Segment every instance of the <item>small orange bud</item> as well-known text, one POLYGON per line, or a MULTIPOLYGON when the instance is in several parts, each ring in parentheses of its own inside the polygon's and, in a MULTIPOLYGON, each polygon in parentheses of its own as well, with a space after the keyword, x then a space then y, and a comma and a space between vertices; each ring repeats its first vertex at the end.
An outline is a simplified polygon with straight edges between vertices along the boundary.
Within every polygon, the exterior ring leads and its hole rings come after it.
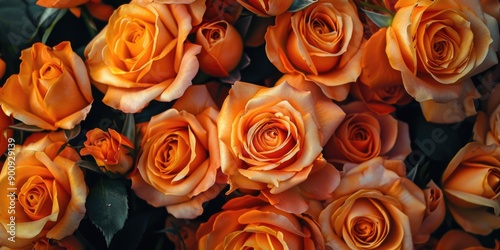
POLYGON ((229 72, 236 68, 243 54, 243 42, 241 36, 235 28, 225 20, 224 20, 203 24, 198 30, 196 36, 196 43, 202 46, 202 50, 198 56, 201 70, 209 75, 219 77, 225 77, 229 76, 229 72))

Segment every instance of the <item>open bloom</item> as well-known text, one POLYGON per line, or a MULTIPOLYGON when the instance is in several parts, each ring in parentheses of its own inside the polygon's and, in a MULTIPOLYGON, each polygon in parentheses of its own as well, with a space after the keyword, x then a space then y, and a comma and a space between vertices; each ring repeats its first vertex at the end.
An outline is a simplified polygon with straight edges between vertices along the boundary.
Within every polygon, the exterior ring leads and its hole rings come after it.
POLYGON ((199 24, 203 15, 205 1, 199 0, 189 4, 165 4, 142 1, 134 1, 130 3, 121 5, 111 16, 108 24, 87 46, 84 52, 90 75, 94 85, 105 94, 103 102, 109 106, 127 113, 139 112, 153 100, 168 102, 179 98, 190 84, 198 70, 199 66, 196 56, 200 51, 200 46, 187 42, 187 38, 193 26, 199 24))
POLYGON ((69 42, 63 42, 51 48, 41 43, 34 43, 31 48, 26 49, 21 52, 21 62, 19 74, 15 74, 8 78, 4 86, 0 90, 0 103, 5 113, 27 124, 49 130, 64 129, 71 129, 85 119, 91 108, 93 100, 90 83, 83 60, 72 50, 69 42))
POLYGON ((0 184, 2 199, 0 203, 3 208, 0 212, 0 245, 15 248, 24 247, 41 238, 49 238, 59 240, 71 235, 78 227, 86 212, 85 203, 87 196, 87 188, 82 171, 76 163, 80 158, 76 150, 68 147, 59 152, 62 145, 67 142, 60 140, 65 137, 62 132, 57 134, 53 133, 38 137, 42 139, 26 145, 16 145, 15 162, 11 161, 6 162, 0 174, 0 184), (8 209, 9 205, 15 207, 15 224, 13 227, 8 209), (10 175, 10 171, 15 171, 15 180, 13 187, 8 179, 10 175), (14 235, 15 242, 7 239, 14 235), (9 191, 10 188, 16 188, 16 192, 9 191), (11 163, 15 163, 15 170, 13 170, 11 163))
POLYGON ((363 41, 363 26, 358 16, 356 7, 352 1, 342 0, 320 0, 297 12, 286 12, 277 16, 275 24, 269 28, 265 36, 266 42, 266 52, 269 59, 282 73, 302 75, 306 81, 315 83, 320 86, 328 97, 340 100, 346 99, 348 83, 356 81, 361 71, 361 49, 363 41), (335 93, 340 85, 345 93, 341 95, 335 93))
POLYGON ((211 216, 207 222, 201 224, 197 231, 198 249, 202 250, 221 249, 243 249, 247 248, 256 249, 263 249, 320 250, 325 249, 323 238, 317 224, 311 217, 306 214, 293 214, 284 212, 265 202, 265 199, 248 195, 231 199, 223 206, 222 211, 211 216))
POLYGON ((139 197, 156 207, 165 206, 168 212, 178 218, 194 218, 202 214, 203 210, 202 203, 214 198, 226 185, 226 180, 220 172, 220 160, 216 121, 218 111, 205 86, 197 85, 189 88, 183 96, 176 102, 172 108, 151 118, 148 124, 142 139, 142 149, 138 160, 136 172, 131 176, 132 182, 132 188, 139 197))
POLYGON ((321 157, 321 149, 345 115, 336 104, 323 95, 321 91, 302 91, 292 87, 286 81, 273 88, 268 88, 243 82, 236 82, 231 89, 222 107, 217 121, 221 148, 221 170, 229 177, 230 191, 238 189, 260 191, 268 198, 271 203, 279 208, 289 212, 301 213, 308 209, 304 197, 321 200, 328 198, 330 193, 338 183, 339 176, 338 171, 321 157))
POLYGON ((500 228, 500 149, 495 145, 486 145, 476 142, 472 142, 465 145, 454 157, 448 165, 442 176, 442 182, 444 186, 444 192, 448 208, 456 221, 465 231, 476 234, 486 235, 495 229, 500 228))
POLYGON ((495 52, 498 47, 499 38, 497 21, 477 8, 478 2, 465 0, 412 1, 399 1, 396 5, 396 13, 392 22, 386 33, 387 45, 385 50, 388 56, 390 64, 395 70, 400 71, 405 88, 409 94, 422 104, 423 112, 427 120, 437 122, 457 122, 475 113, 472 100, 479 97, 477 92, 469 78, 487 69, 499 61, 495 52), (456 109, 454 116, 444 114, 444 110, 456 109))
POLYGON ((413 249, 413 238, 420 229, 426 206, 424 195, 421 189, 408 179, 404 177, 405 171, 404 162, 397 160, 385 160, 379 157, 357 165, 350 164, 344 167, 344 174, 341 179, 340 185, 334 191, 324 210, 319 214, 319 223, 327 245, 332 249, 413 249))

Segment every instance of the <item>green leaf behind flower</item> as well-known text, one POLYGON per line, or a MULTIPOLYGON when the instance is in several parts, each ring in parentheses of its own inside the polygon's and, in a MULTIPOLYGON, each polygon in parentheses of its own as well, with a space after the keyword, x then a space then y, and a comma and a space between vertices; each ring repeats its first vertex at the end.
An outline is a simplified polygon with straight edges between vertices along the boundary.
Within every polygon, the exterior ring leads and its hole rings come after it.
POLYGON ((388 27, 391 25, 393 18, 392 16, 388 15, 386 15, 371 11, 361 8, 368 18, 376 25, 380 28, 387 27, 388 27))
POLYGON ((290 12, 296 12, 301 10, 307 7, 312 4, 316 3, 318 1, 316 0, 294 0, 292 4, 288 10, 290 12))
POLYGON ((108 246, 108 248, 114 236, 124 225, 128 215, 127 191, 124 183, 119 180, 104 178, 100 178, 92 188, 90 189, 86 204, 87 213, 93 224, 101 230, 108 246))

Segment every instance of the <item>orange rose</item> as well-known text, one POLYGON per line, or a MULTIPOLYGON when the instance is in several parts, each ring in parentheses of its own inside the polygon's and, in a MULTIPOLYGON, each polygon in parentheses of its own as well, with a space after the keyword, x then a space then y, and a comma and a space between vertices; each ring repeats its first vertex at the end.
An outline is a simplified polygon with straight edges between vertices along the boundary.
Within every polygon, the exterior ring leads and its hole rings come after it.
POLYGON ((201 224, 197 231, 198 249, 203 250, 210 249, 281 249, 300 250, 325 249, 323 238, 317 224, 311 217, 306 214, 297 214, 287 213, 281 210, 277 209, 260 198, 248 195, 231 199, 223 206, 222 211, 211 216, 207 222, 201 224))
POLYGON ((446 208, 445 204, 444 197, 442 190, 431 180, 427 185, 427 188, 423 190, 425 195, 426 207, 425 215, 420 229, 417 236, 413 238, 416 244, 423 244, 429 241, 430 237, 430 234, 434 232, 441 224, 444 220, 446 213, 446 208))
POLYGON ((318 90, 309 92, 296 89, 285 82, 273 88, 269 88, 242 82, 236 82, 231 89, 222 107, 217 121, 221 143, 221 169, 229 177, 230 192, 239 189, 257 190, 263 193, 274 206, 289 212, 300 213, 306 211, 308 206, 303 197, 320 200, 328 198, 330 193, 336 187, 339 176, 335 168, 325 162, 321 155, 322 148, 344 116, 340 108, 318 90))
POLYGON ((476 234, 486 235, 495 229, 500 228, 500 149, 495 145, 491 145, 487 146, 476 142, 472 142, 465 145, 454 157, 450 162, 443 174, 442 178, 443 188, 448 208, 456 221, 465 231, 476 234))
POLYGON ((63 42, 52 48, 48 47, 40 43, 36 43, 29 48, 22 51, 21 58, 20 72, 8 78, 4 86, 0 91, 0 102, 5 113, 27 124, 49 130, 64 129, 71 129, 85 119, 91 108, 92 99, 91 87, 85 66, 81 58, 71 50, 70 42, 63 42))
POLYGON ((478 112, 477 119, 475 124, 473 130, 474 141, 480 142, 487 145, 491 144, 495 144, 500 146, 500 85, 496 85, 493 89, 488 98, 486 105, 485 110, 478 112))
POLYGON ((5 113, 4 112, 0 110, 0 154, 4 154, 5 152, 8 148, 8 144, 11 144, 13 137, 12 139, 13 134, 13 130, 8 127, 12 125, 14 121, 12 117, 5 115, 5 113), (12 138, 10 142, 9 138, 12 138))
POLYGON ((108 24, 87 46, 84 51, 89 72, 95 86, 104 93, 103 102, 113 108, 129 113, 139 112, 153 100, 169 102, 180 97, 191 83, 199 68, 196 56, 200 51, 200 47, 187 42, 187 37, 191 31, 192 27, 200 22, 205 9, 203 0, 197 0, 189 5, 177 4, 162 4, 149 1, 137 1, 121 5, 110 18, 108 24))
POLYGON ((0 59, 0 79, 2 78, 5 73, 6 69, 6 65, 5 61, 1 58, 0 59))
POLYGON ((172 108, 151 118, 142 141, 142 152, 138 160, 136 173, 132 175, 132 188, 139 197, 156 207, 165 206, 168 212, 178 218, 194 218, 202 214, 203 210, 202 203, 214 198, 226 185, 226 179, 220 174, 220 160, 216 121, 218 111, 205 86, 197 85, 189 88, 183 96, 177 100, 172 108))
POLYGON ((319 84, 328 97, 341 100, 346 98, 347 92, 342 96, 337 96, 329 88, 341 86, 348 89, 347 83, 355 82, 361 71, 361 49, 363 41, 363 26, 358 16, 356 6, 352 1, 342 0, 320 0, 304 9, 293 13, 286 12, 277 16, 275 25, 270 27, 265 36, 266 42, 266 52, 269 59, 282 73, 296 73, 302 75, 305 80, 319 84))
POLYGON ((327 245, 332 249, 413 249, 413 236, 418 233, 424 216, 426 205, 424 195, 421 189, 408 179, 404 177, 405 171, 404 162, 397 160, 385 160, 379 157, 358 165, 346 165, 339 185, 332 194, 333 198, 319 215, 319 223, 327 245))
MULTIPOLYGON (((439 241, 435 249, 438 250, 488 250, 491 248, 482 247, 480 241, 473 236, 465 232, 458 230, 450 230, 443 235, 439 241)), ((500 250, 500 243, 497 239, 495 242, 495 248, 490 250, 500 250)))
POLYGON ((87 188, 82 171, 76 163, 80 158, 77 152, 70 147, 66 147, 59 153, 61 147, 66 141, 53 141, 53 139, 65 137, 62 132, 57 135, 53 133, 48 134, 38 141, 25 145, 16 145, 15 161, 6 161, 0 176, 0 190, 2 197, 8 197, 0 201, 2 208, 0 212, 0 245, 15 248, 24 247, 41 238, 60 240, 72 234, 78 227, 86 211, 85 204, 87 193, 87 188), (14 241, 8 240, 15 235, 14 241))
POLYGON ((409 103, 414 99, 410 96, 409 96, 404 88, 402 84, 396 84, 391 86, 377 87, 371 88, 361 82, 357 82, 351 86, 351 93, 356 99, 360 100, 365 103, 370 110, 375 113, 380 115, 389 114, 396 110, 395 106, 405 105, 409 103))
POLYGON ((241 37, 237 30, 227 21, 222 20, 203 24, 197 31, 196 36, 196 43, 202 46, 202 50, 198 56, 201 70, 209 75, 219 77, 227 77, 232 70, 238 65, 243 54, 243 42, 241 37), (231 48, 229 54, 227 48, 231 48))
POLYGON ((378 115, 368 110, 367 106, 363 102, 355 101, 341 107, 346 112, 346 116, 340 125, 329 139, 323 150, 324 157, 330 162, 339 163, 360 163, 379 156, 384 156, 393 159, 398 159, 402 160, 411 152, 409 132, 407 124, 397 120, 390 115, 378 115))
POLYGON ((98 128, 96 128, 86 133, 87 140, 83 143, 85 147, 80 151, 81 156, 92 155, 96 161, 98 166, 105 168, 105 171, 109 171, 113 173, 126 174, 132 167, 134 163, 133 158, 130 154, 130 150, 134 148, 134 146, 128 138, 112 129, 108 129, 107 133, 98 128))
POLYGON ((457 122, 462 120, 467 116, 475 114, 471 99, 480 97, 469 78, 474 75, 480 73, 497 63, 498 59, 495 51, 498 47, 498 25, 495 19, 482 12, 481 8, 477 8, 477 2, 468 0, 446 0, 424 1, 409 0, 397 2, 396 7, 397 11, 391 25, 387 30, 387 45, 385 50, 392 68, 401 72, 403 83, 409 94, 419 102, 426 104, 422 106, 424 116, 430 121, 444 123, 457 122), (448 110, 455 109, 453 117, 442 112, 448 110))
POLYGON ((259 16, 267 17, 270 16, 277 16, 285 12, 290 8, 294 1, 292 0, 237 0, 243 7, 259 16))

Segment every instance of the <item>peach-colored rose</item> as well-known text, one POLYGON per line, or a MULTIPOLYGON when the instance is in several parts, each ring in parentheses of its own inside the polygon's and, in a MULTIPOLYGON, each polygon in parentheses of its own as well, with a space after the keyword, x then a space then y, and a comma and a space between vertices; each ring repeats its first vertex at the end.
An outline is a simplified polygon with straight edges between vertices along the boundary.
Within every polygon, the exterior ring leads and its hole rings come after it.
POLYGON ((457 122, 475 113, 471 104, 472 100, 479 97, 470 77, 487 69, 499 61, 495 52, 498 47, 498 25, 495 19, 483 12, 476 1, 464 0, 444 0, 426 1, 409 0, 397 2, 396 6, 397 11, 392 22, 386 33, 387 44, 385 48, 391 67, 401 72, 403 83, 409 94, 419 102, 426 104, 422 106, 424 115, 428 121, 444 123, 457 122), (442 112, 447 109, 454 109, 455 115, 446 117, 442 112))
POLYGON ((8 148, 8 144, 15 144, 15 141, 11 141, 15 138, 12 137, 14 131, 8 127, 12 125, 14 121, 12 117, 5 115, 5 113, 4 112, 0 110, 0 154, 4 154, 5 152, 8 148))
POLYGON ((426 204, 426 209, 424 218, 422 222, 422 225, 416 237, 414 237, 414 244, 423 244, 429 241, 430 238, 430 234, 434 232, 441 224, 444 220, 446 213, 446 208, 445 204, 444 197, 442 190, 431 180, 427 185, 427 188, 423 190, 424 192, 426 204))
POLYGON ((389 114, 396 110, 395 106, 401 106, 409 103, 414 99, 410 96, 409 96, 404 88, 402 84, 396 84, 391 86, 377 87, 371 88, 359 81, 351 85, 351 93, 353 97, 364 102, 371 111, 380 115, 389 114))
POLYGON ((231 24, 224 20, 204 23, 198 29, 196 35, 196 43, 202 46, 202 50, 198 56, 201 70, 209 75, 219 77, 227 77, 232 70, 238 65, 243 54, 243 42, 241 36, 235 28, 231 24), (230 53, 228 50, 230 47, 230 53))
POLYGON ((243 7, 259 16, 266 17, 273 16, 277 16, 281 14, 286 12, 290 8, 294 1, 292 0, 237 0, 243 7))
POLYGON ((222 107, 217 121, 221 146, 221 169, 229 178, 230 192, 239 189, 257 190, 264 194, 274 206, 289 212, 300 213, 305 211, 308 207, 304 197, 321 200, 328 198, 330 193, 336 187, 339 175, 336 169, 325 161, 321 156, 322 148, 344 116, 344 112, 320 91, 302 91, 292 87, 286 81, 273 88, 268 88, 244 82, 236 82, 231 89, 222 107))
POLYGON ((343 164, 348 162, 355 163, 360 163, 379 156, 384 156, 393 159, 398 159, 403 160, 411 151, 410 138, 407 124, 396 119, 389 114, 383 115, 378 115, 370 111, 366 105, 359 101, 355 101, 341 107, 346 114, 346 116, 334 133, 328 140, 323 150, 324 157, 330 162, 343 164))
POLYGON ((479 240, 472 235, 460 230, 452 229, 444 234, 439 241, 435 249, 438 250, 490 250, 488 249, 495 250, 500 250, 500 243, 497 239, 495 242, 495 247, 491 249, 492 248, 487 248, 482 246, 479 240))
POLYGON ((187 89, 185 94, 177 101, 172 108, 151 118, 142 141, 142 149, 138 160, 136 173, 131 176, 132 182, 132 188, 139 197, 156 207, 165 206, 168 212, 177 218, 194 218, 202 214, 203 210, 202 203, 214 198, 226 185, 226 179, 220 172, 220 159, 216 120, 218 111, 205 86, 201 85, 195 85, 187 89))
POLYGON ((203 0, 197 0, 189 5, 181 4, 164 4, 147 1, 134 1, 130 3, 121 5, 110 18, 108 24, 87 46, 84 52, 90 75, 94 85, 105 94, 102 101, 109 106, 127 113, 139 112, 153 100, 169 102, 180 97, 191 83, 198 70, 199 66, 196 56, 200 51, 200 46, 189 43, 187 37, 191 31, 193 26, 200 23, 205 9, 203 0))
POLYGON ((361 61, 363 38, 363 26, 358 16, 354 2, 345 0, 320 0, 295 13, 286 12, 277 16, 275 24, 269 28, 266 34, 266 52, 269 59, 282 73, 291 74, 299 74, 309 82, 313 82, 320 86, 328 97, 338 100, 345 99, 348 91, 343 95, 339 96, 335 94, 336 88, 341 87, 348 90, 348 83, 356 81, 361 71, 361 61))
POLYGON ((340 184, 332 194, 333 198, 327 203, 326 207, 319 215, 319 223, 327 245, 331 249, 413 249, 413 236, 418 233, 425 213, 426 205, 423 191, 411 181, 404 177, 405 171, 404 162, 397 160, 385 160, 379 157, 357 165, 344 165, 344 171, 340 184))
POLYGON ((125 136, 112 129, 110 129, 106 132, 98 128, 88 131, 86 134, 87 139, 84 143, 84 148, 81 149, 80 154, 83 156, 88 155, 92 155, 96 161, 97 165, 104 168, 103 171, 109 171, 113 173, 124 174, 128 173, 134 164, 134 160, 131 154, 130 150, 133 150, 134 146, 130 140, 125 136))
POLYGON ((62 42, 54 47, 48 47, 41 43, 34 43, 31 48, 23 50, 21 54, 20 74, 15 74, 8 78, 4 86, 0 90, 0 102, 5 113, 27 124, 49 130, 64 129, 71 129, 85 119, 91 107, 92 99, 91 87, 84 63, 80 57, 72 50, 69 42, 62 42))
POLYGON ((202 250, 221 249, 263 249, 318 250, 325 249, 323 238, 317 224, 311 217, 306 214, 297 214, 287 213, 272 206, 259 197, 255 197, 249 195, 231 199, 223 206, 222 211, 211 216, 207 222, 201 224, 197 232, 197 238, 199 242, 198 249, 202 250))
POLYGON ((107 21, 111 15, 114 9, 112 6, 102 3, 101 0, 37 0, 36 4, 46 8, 50 8, 69 9, 75 16, 80 17, 81 15, 81 10, 79 6, 84 5, 92 16, 97 18, 103 21, 107 21))
POLYGON ((461 149, 459 151, 450 162, 443 174, 442 179, 444 193, 448 209, 455 220, 465 231, 476 234, 486 235, 495 229, 500 228, 500 149, 495 145, 486 145, 476 142, 470 142, 461 149))
MULTIPOLYGON (((91 0, 37 0, 36 4, 43 7, 50 8, 71 8, 79 6, 86 3, 90 2, 91 0)), ((100 2, 100 0, 92 0, 94 2, 100 2)))
POLYGON ((72 234, 78 227, 86 211, 85 204, 87 193, 87 188, 82 171, 76 163, 80 158, 77 151, 68 146, 59 152, 65 141, 52 141, 57 138, 63 138, 65 134, 53 132, 43 137, 38 141, 25 145, 16 145, 15 161, 6 161, 0 176, 0 184, 2 199, 0 203, 4 209, 0 210, 0 245, 15 248, 24 247, 41 238, 48 238, 60 240, 72 234), (13 234, 11 229, 15 229, 15 242, 8 240, 13 234), (11 216, 15 217, 15 226, 11 225, 13 220, 11 216), (9 176, 14 176, 15 180, 10 181, 9 176), (14 209, 15 213, 9 210, 14 209))
POLYGON ((487 145, 491 144, 495 144, 500 146, 500 85, 496 85, 493 89, 489 94, 485 109, 477 113, 477 119, 473 129, 473 137, 474 141, 480 142, 487 145))

